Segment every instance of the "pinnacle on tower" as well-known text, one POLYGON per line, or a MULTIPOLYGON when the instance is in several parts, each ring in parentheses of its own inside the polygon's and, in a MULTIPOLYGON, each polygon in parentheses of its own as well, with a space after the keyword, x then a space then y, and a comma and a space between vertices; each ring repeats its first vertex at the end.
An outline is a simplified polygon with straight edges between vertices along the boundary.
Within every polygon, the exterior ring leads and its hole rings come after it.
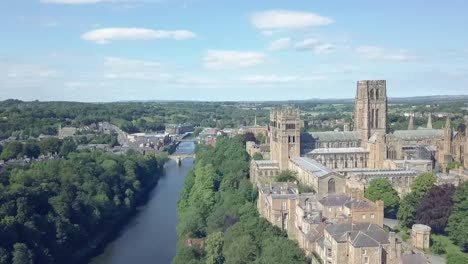
POLYGON ((451 127, 451 121, 449 116, 447 116, 445 127, 445 129, 449 129, 450 131, 451 127))
POLYGON ((429 114, 427 125, 428 130, 429 129, 432 129, 432 116, 433 115, 429 114))
POLYGON ((408 128, 408 130, 414 130, 414 126, 413 115, 410 115, 409 123, 408 128))

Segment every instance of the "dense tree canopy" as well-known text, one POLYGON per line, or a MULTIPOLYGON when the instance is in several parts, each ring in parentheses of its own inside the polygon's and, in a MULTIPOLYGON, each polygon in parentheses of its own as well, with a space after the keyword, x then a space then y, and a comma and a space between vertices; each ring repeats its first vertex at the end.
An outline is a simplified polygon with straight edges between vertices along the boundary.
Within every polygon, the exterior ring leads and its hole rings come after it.
POLYGON ((371 181, 368 188, 365 191, 365 197, 374 202, 380 200, 384 201, 384 212, 387 217, 392 217, 392 218, 396 217, 399 206, 400 199, 397 192, 393 188, 392 184, 386 179, 382 178, 378 178, 371 181))
POLYGON ((458 186, 453 196, 453 209, 449 219, 449 223, 447 229, 449 233, 450 238, 458 245, 463 248, 465 252, 468 252, 468 182, 464 182, 458 186))
MULTIPOLYGON (((99 240, 92 242, 96 237, 110 231, 115 224, 130 213, 156 183, 163 161, 159 161, 154 157, 147 157, 137 154, 116 156, 97 151, 95 152, 74 152, 69 154, 67 159, 47 161, 35 163, 29 167, 6 167, 0 171, 0 262, 6 259, 8 263, 64 263, 79 256, 80 249, 88 247, 99 240)), ((60 147, 55 144, 50 144, 50 150, 60 147)))
POLYGON ((424 224, 430 226, 432 232, 440 234, 445 232, 445 231, 452 208, 453 204, 452 197, 455 191, 455 187, 452 185, 444 185, 440 186, 434 186, 424 197, 420 202, 416 212, 416 223, 424 224))
POLYGON ((416 212, 421 200, 432 188, 436 182, 436 177, 431 173, 424 173, 417 176, 411 184, 411 193, 408 194, 401 200, 399 209, 397 214, 397 218, 402 225, 407 227, 411 227, 415 222, 416 212))
POLYGON ((306 263, 305 257, 294 241, 288 240, 285 233, 258 216, 255 204, 257 193, 248 179, 249 158, 245 151, 244 138, 237 137, 231 139, 219 138, 215 148, 204 145, 198 145, 196 151, 197 160, 195 166, 186 178, 185 185, 181 192, 178 205, 179 221, 177 229, 179 238, 176 257, 173 261, 174 264, 183 263, 280 263, 270 261, 277 258, 279 249, 285 256, 279 260, 284 260, 288 263, 306 263), (205 239, 205 248, 201 250, 196 247, 189 247, 182 241, 195 237, 205 239))

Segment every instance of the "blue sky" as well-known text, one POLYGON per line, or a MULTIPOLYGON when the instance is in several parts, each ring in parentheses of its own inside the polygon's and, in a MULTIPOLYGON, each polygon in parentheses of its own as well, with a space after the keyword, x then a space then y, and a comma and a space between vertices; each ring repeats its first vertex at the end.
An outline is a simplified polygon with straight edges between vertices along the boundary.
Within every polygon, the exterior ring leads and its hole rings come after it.
POLYGON ((0 4, 0 35, 0 99, 96 101, 140 100, 275 100, 321 98, 350 98, 354 96, 356 81, 363 79, 386 79, 389 97, 443 94, 468 94, 468 36, 466 32, 468 3, 464 1, 362 1, 358 0, 296 1, 112 0, 2 0, 0 4))

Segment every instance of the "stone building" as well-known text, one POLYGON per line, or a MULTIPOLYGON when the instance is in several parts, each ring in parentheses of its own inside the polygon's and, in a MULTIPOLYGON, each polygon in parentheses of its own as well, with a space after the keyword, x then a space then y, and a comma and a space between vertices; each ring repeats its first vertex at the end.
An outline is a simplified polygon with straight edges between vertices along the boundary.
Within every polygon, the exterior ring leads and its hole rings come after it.
POLYGON ((296 209, 296 200, 299 194, 297 185, 292 183, 280 183, 276 182, 274 183, 270 183, 260 184, 259 189, 259 194, 257 202, 257 207, 260 215, 276 226, 287 231, 293 229, 296 209))
POLYGON ((415 224, 412 226, 411 239, 412 245, 413 247, 421 250, 425 250, 429 249, 430 245, 430 241, 431 227, 430 227, 426 225, 419 224, 415 224))
POLYGON ((318 198, 320 198, 330 194, 339 193, 345 193, 346 189, 346 182, 345 178, 341 175, 326 167, 315 160, 303 157, 298 157, 289 159, 289 170, 293 171, 297 173, 297 178, 301 183, 313 188, 318 198))
POLYGON ((324 231, 323 239, 319 243, 319 253, 323 263, 332 264, 350 264, 367 263, 371 264, 392 263, 401 263, 401 242, 397 240, 393 232, 387 233, 378 225, 366 223, 345 223, 327 226, 324 231))
POLYGON ((382 201, 376 201, 375 203, 361 196, 353 197, 346 194, 333 194, 322 198, 318 202, 318 207, 324 217, 333 220, 347 220, 356 223, 371 223, 383 227, 384 209, 384 205, 382 201))
POLYGON ((258 184, 263 182, 262 178, 263 179, 267 179, 270 178, 270 179, 276 176, 280 173, 280 169, 279 164, 277 161, 273 160, 252 160, 250 166, 250 178, 251 182, 256 183, 258 184))
POLYGON ((349 147, 347 148, 318 148, 313 150, 306 154, 306 156, 317 161, 326 166, 332 169, 357 168, 363 168, 367 167, 367 163, 369 156, 369 151, 361 147, 349 147))

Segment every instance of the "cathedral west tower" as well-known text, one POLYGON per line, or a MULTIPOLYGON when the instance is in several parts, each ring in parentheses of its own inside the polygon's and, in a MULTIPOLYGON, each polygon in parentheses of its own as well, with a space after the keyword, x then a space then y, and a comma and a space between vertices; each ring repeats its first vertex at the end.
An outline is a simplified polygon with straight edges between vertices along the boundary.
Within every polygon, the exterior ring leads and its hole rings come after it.
POLYGON ((360 132, 363 140, 365 143, 375 132, 379 132, 382 136, 386 134, 388 129, 387 126, 387 105, 386 82, 385 80, 362 80, 357 82, 356 100, 355 101, 354 129, 360 132))

